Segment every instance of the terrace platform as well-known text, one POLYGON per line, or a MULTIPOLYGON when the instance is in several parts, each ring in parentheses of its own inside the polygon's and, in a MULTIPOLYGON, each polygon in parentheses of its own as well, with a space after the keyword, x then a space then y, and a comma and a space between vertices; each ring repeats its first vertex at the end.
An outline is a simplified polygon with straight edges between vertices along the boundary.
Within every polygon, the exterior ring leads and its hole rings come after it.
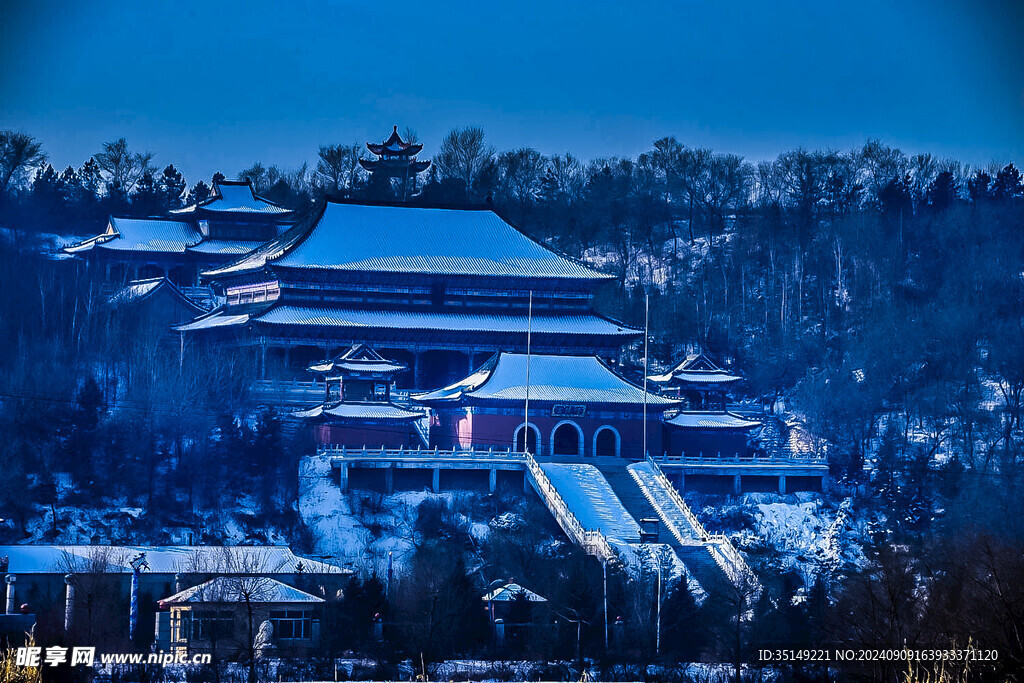
MULTIPOLYGON (((403 488, 429 488, 434 491, 465 487, 496 492, 500 480, 512 484, 519 490, 526 489, 527 454, 508 450, 469 450, 349 448, 342 446, 318 446, 317 455, 329 457, 342 489, 347 490, 350 485, 365 483, 388 492, 403 488), (481 472, 480 476, 451 474, 454 472, 481 472), (378 470, 376 475, 363 474, 364 470, 378 470), (359 482, 351 482, 353 474, 359 482)), ((797 490, 821 490, 828 475, 828 465, 823 458, 740 458, 726 459, 695 457, 662 457, 652 458, 678 490, 685 490, 686 486, 736 494, 757 491, 791 492, 797 490)), ((541 456, 535 458, 538 463, 568 463, 591 464, 596 466, 622 464, 622 459, 611 457, 541 456)))

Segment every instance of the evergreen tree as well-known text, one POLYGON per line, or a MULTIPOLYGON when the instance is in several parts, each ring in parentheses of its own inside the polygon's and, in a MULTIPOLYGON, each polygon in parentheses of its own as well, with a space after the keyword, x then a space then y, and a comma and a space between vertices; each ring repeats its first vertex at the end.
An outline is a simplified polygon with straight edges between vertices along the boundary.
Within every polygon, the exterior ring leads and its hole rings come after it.
POLYGON ((165 212, 182 207, 182 198, 187 185, 185 180, 181 173, 172 165, 168 165, 163 171, 157 185, 158 192, 161 195, 160 204, 162 212, 165 212))

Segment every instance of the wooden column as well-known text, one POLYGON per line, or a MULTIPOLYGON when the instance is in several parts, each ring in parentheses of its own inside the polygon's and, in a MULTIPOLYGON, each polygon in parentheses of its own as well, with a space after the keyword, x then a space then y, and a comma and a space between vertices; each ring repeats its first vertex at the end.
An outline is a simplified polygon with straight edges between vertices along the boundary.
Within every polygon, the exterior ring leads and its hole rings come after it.
POLYGON ((423 385, 423 365, 424 353, 416 351, 414 354, 413 388, 421 390, 428 388, 423 385))

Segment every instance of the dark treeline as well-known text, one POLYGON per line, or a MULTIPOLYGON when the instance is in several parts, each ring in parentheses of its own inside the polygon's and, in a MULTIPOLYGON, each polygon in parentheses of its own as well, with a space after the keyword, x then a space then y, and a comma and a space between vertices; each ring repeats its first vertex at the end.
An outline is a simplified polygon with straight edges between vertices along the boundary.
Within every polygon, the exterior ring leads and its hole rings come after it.
MULTIPOLYGON (((983 635, 1008 666, 1024 665, 1024 650, 1012 627, 1024 619, 1020 561, 1024 538, 1018 478, 1024 449, 1021 410, 1024 374, 1024 186, 1015 165, 980 170, 926 155, 909 156, 874 140, 848 152, 793 150, 758 164, 664 138, 639 157, 581 160, 570 154, 547 156, 528 148, 497 152, 478 128, 453 130, 436 149, 411 204, 489 204, 513 224, 565 253, 617 274, 621 280, 600 295, 603 313, 642 325, 645 294, 650 297, 654 359, 665 364, 687 347, 701 346, 746 375, 745 391, 800 418, 828 452, 839 489, 880 514, 880 536, 868 567, 844 569, 819 588, 831 596, 757 618, 750 633, 766 627, 791 642, 948 645, 983 635)), ((84 498, 102 492, 150 505, 159 491, 211 501, 228 490, 254 490, 270 511, 278 500, 290 510, 295 460, 274 458, 283 438, 273 415, 246 424, 234 418, 243 402, 245 360, 188 354, 152 365, 153 349, 101 313, 99 299, 67 262, 50 262, 16 242, 28 233, 96 234, 109 214, 155 215, 209 195, 213 178, 189 184, 171 164, 158 171, 148 153, 133 152, 123 140, 110 143, 79 167, 58 171, 47 164, 41 144, 26 134, 0 133, 0 227, 15 229, 15 244, 4 243, 0 271, 0 371, 3 377, 3 455, 9 476, 0 479, 0 498, 22 531, 34 507, 56 499, 50 472, 71 472, 84 498), (129 367, 139 380, 114 389, 106 375, 124 376, 129 367), (252 467, 239 467, 238 449, 251 454, 252 467), (111 412, 117 398, 134 409, 111 412), (277 483, 265 484, 268 465, 277 483)), ((259 162, 238 173, 267 198, 304 212, 327 196, 396 201, 396 187, 367 177, 358 164, 363 145, 322 146, 315 167, 288 172, 259 162)))
MULTIPOLYGON (((1024 183, 1014 164, 986 171, 924 154, 909 156, 874 140, 851 152, 792 150, 755 166, 734 155, 689 147, 665 137, 639 157, 581 160, 570 154, 546 156, 530 148, 496 152, 480 128, 453 129, 441 142, 412 202, 428 204, 489 204, 518 227, 566 253, 617 274, 621 283, 602 294, 601 309, 632 324, 643 323, 643 294, 649 293, 655 360, 667 363, 684 346, 701 346, 745 372, 751 395, 771 398, 784 395, 854 469, 883 425, 905 438, 911 424, 931 433, 933 454, 953 441, 965 469, 988 471, 1000 460, 1013 464, 1019 455, 1012 435, 1020 426, 1020 397, 1024 382, 1021 306, 1024 247, 1024 183), (997 416, 980 405, 994 393, 1001 407, 997 416)), ((203 179, 190 186, 172 164, 158 172, 149 153, 133 152, 123 139, 109 143, 77 169, 58 171, 46 163, 41 143, 26 135, 7 132, 0 137, 0 225, 26 231, 95 234, 109 214, 155 215, 207 196, 211 187, 203 179)), ((238 173, 266 197, 302 212, 327 196, 395 201, 397 191, 388 181, 372 180, 359 165, 366 147, 356 143, 320 147, 316 166, 289 172, 258 162, 238 173)))

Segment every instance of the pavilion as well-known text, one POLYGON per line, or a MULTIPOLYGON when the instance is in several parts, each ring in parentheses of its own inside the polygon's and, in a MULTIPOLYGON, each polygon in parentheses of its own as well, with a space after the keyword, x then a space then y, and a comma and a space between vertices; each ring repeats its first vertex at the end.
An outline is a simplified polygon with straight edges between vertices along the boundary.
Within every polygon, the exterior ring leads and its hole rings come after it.
POLYGON ((422 144, 403 141, 395 126, 391 135, 382 143, 366 143, 367 149, 378 158, 372 160, 360 159, 359 163, 363 169, 370 173, 373 178, 384 178, 397 180, 400 188, 399 197, 403 199, 416 192, 416 180, 418 175, 429 168, 430 160, 418 160, 417 156, 422 149, 422 144))
POLYGON ((319 444, 397 448, 427 445, 415 425, 426 416, 423 411, 405 408, 392 402, 391 395, 395 374, 405 370, 405 366, 387 360, 365 345, 357 344, 332 359, 311 365, 309 370, 323 378, 325 389, 325 398, 323 403, 307 410, 295 412, 293 416, 313 421, 315 441, 319 444))
POLYGON ((247 345, 254 350, 255 375, 259 378, 295 379, 312 363, 362 341, 410 369, 397 377, 400 387, 422 389, 444 385, 469 372, 498 350, 526 351, 528 327, 534 352, 552 354, 594 353, 617 359, 623 344, 639 338, 642 332, 594 312, 595 289, 615 278, 559 254, 519 232, 489 209, 458 209, 327 201, 311 219, 232 263, 204 272, 203 277, 223 287, 226 304, 176 329, 217 342, 247 345))
POLYGON ((687 356, 665 373, 648 376, 648 380, 659 386, 663 396, 678 397, 683 403, 685 409, 666 421, 666 451, 671 455, 687 458, 730 459, 749 456, 751 452, 748 443, 751 431, 760 426, 760 422, 742 417, 727 410, 728 390, 743 378, 719 367, 704 352, 687 356))

